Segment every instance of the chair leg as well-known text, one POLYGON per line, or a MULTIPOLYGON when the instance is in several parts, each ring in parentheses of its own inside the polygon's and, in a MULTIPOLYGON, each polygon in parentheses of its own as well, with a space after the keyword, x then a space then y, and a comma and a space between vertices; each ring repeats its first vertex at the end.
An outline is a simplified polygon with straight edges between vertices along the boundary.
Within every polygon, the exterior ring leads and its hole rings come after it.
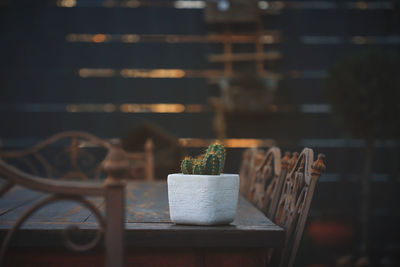
POLYGON ((105 235, 106 249, 106 267, 123 267, 125 262, 124 255, 124 237, 125 211, 125 204, 124 187, 123 183, 113 183, 107 185, 106 206, 106 231, 105 235))

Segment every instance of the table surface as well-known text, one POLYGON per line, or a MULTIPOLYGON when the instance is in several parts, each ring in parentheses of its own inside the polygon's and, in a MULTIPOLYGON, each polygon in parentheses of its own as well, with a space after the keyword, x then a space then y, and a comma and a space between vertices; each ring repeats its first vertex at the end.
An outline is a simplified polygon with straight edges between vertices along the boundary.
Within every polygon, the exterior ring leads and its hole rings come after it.
MULTIPOLYGON (((126 188, 126 222, 125 241, 127 247, 283 247, 284 233, 283 229, 274 224, 250 203, 242 197, 239 198, 238 209, 236 219, 231 224, 222 226, 199 226, 177 225, 171 223, 169 216, 167 186, 165 182, 150 183, 146 182, 129 182, 126 188)), ((60 232, 70 224, 79 226, 80 230, 79 238, 89 239, 98 227, 95 217, 92 213, 77 203, 69 201, 59 201, 44 207, 31 216, 15 234, 12 239, 11 246, 36 247, 63 246, 62 239, 60 232)), ((5 233, 25 211, 32 204, 44 198, 46 194, 19 187, 15 187, 0 199, 0 238, 3 239, 5 233)), ((89 198, 94 203, 104 214, 104 200, 100 198, 89 198)))

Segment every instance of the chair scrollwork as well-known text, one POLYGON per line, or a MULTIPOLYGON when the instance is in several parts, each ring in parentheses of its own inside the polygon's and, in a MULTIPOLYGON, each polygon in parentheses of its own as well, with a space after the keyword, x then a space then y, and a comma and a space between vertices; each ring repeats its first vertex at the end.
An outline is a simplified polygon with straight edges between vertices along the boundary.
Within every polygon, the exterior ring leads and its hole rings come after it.
MULTIPOLYGON (((49 178, 56 178, 64 180, 88 180, 92 178, 96 179, 105 177, 101 163, 113 145, 119 145, 120 141, 116 139, 109 141, 103 140, 89 133, 78 131, 67 131, 56 134, 45 140, 30 148, 21 150, 7 151, 2 148, 0 142, 0 159, 23 170, 28 173, 37 176, 49 178)), ((148 139, 144 145, 144 152, 127 152, 126 155, 129 159, 130 163, 129 167, 124 176, 129 179, 139 179, 154 180, 154 145, 152 140, 148 139)))
POLYGON ((273 198, 274 190, 277 187, 281 173, 281 154, 280 149, 276 147, 271 147, 265 154, 259 166, 255 170, 255 180, 250 190, 252 195, 252 202, 262 211, 266 214, 268 209, 270 206, 273 198))
POLYGON ((289 170, 285 178, 280 199, 278 205, 274 221, 286 230, 286 236, 283 250, 277 254, 280 259, 275 259, 274 263, 278 261, 280 266, 293 266, 296 254, 303 232, 308 215, 310 206, 317 182, 321 174, 326 169, 324 164, 325 156, 321 154, 318 157, 317 161, 313 161, 314 155, 312 149, 306 148, 299 154, 294 152, 289 164, 289 170))
POLYGON ((97 220, 99 225, 96 235, 89 243, 83 244, 77 244, 69 238, 69 231, 75 227, 68 227, 63 233, 65 243, 68 248, 78 251, 85 251, 97 246, 104 232, 105 234, 106 258, 106 266, 123 266, 124 259, 123 242, 124 218, 125 207, 124 206, 124 191, 125 185, 122 178, 129 165, 125 152, 119 146, 113 146, 102 164, 109 177, 102 183, 95 183, 72 181, 64 181, 44 178, 25 173, 10 165, 0 159, 0 176, 7 180, 0 189, 0 197, 7 193, 13 186, 20 186, 49 194, 48 196, 35 203, 27 209, 23 215, 19 218, 8 232, 2 243, 0 251, 0 265, 6 253, 7 247, 12 236, 17 229, 33 214, 40 209, 51 203, 58 201, 74 201, 79 203, 84 206, 92 212, 97 220), (105 199, 105 205, 106 213, 104 217, 98 208, 91 201, 86 198, 87 196, 102 197, 105 199))
POLYGON ((248 198, 251 202, 254 195, 254 184, 256 181, 256 170, 260 165, 265 155, 265 151, 261 149, 255 148, 248 148, 243 154, 243 158, 240 170, 240 190, 241 194, 248 198))
POLYGON ((87 180, 91 177, 99 178, 101 174, 101 168, 99 168, 99 164, 104 158, 111 146, 109 142, 103 140, 89 133, 77 131, 67 131, 56 134, 32 147, 24 150, 8 151, 0 151, 0 158, 5 161, 31 174, 38 176, 50 178, 70 179, 87 180), (97 154, 102 154, 103 156, 98 157, 97 154))

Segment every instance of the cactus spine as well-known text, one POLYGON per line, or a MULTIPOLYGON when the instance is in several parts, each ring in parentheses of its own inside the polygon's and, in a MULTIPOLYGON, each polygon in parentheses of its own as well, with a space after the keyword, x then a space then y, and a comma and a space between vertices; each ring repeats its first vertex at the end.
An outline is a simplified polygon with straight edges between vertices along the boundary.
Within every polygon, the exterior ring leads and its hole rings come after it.
POLYGON ((181 164, 181 169, 183 174, 191 174, 193 171, 193 166, 192 159, 189 157, 185 157, 181 164))
POLYGON ((214 153, 218 158, 220 163, 219 166, 219 173, 223 172, 225 161, 225 156, 226 152, 225 149, 222 144, 217 143, 213 143, 215 144, 210 145, 207 150, 207 153, 214 153))
POLYGON ((204 168, 202 161, 198 159, 195 159, 193 163, 193 174, 195 174, 199 175, 204 174, 205 171, 204 168))
POLYGON ((203 159, 202 163, 203 163, 205 170, 209 173, 207 174, 215 175, 219 175, 220 173, 220 164, 218 156, 214 153, 207 153, 203 159))
POLYGON ((218 175, 223 172, 225 161, 225 149, 222 144, 218 143, 214 143, 209 146, 204 155, 201 155, 194 159, 187 157, 182 161, 181 168, 183 174, 189 174, 212 175, 218 175))

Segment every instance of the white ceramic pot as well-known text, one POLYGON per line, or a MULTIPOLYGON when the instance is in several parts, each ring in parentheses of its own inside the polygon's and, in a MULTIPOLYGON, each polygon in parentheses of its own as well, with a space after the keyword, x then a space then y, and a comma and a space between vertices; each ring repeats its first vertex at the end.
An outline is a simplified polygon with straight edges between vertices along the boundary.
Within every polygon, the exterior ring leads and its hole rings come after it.
POLYGON ((181 174, 172 174, 168 175, 168 192, 170 216, 172 222, 179 224, 210 225, 214 225, 227 224, 233 221, 235 217, 237 208, 239 189, 239 174, 205 175, 193 175, 181 174))

